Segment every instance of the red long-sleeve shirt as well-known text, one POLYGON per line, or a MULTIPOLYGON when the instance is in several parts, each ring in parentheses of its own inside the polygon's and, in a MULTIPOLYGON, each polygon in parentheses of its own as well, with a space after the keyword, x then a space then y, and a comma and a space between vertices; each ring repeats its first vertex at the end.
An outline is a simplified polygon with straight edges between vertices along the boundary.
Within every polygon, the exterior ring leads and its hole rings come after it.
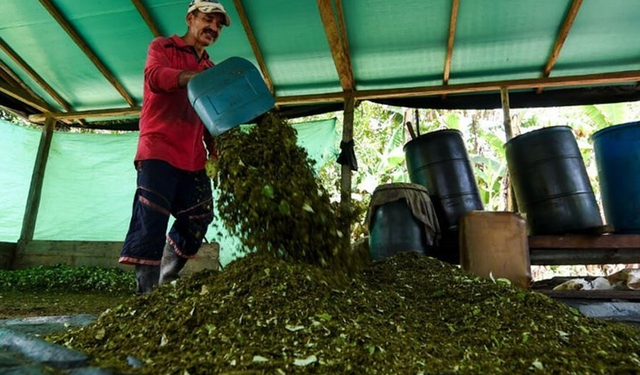
POLYGON ((144 73, 143 101, 140 119, 140 134, 135 160, 156 159, 165 161, 177 168, 189 171, 203 170, 207 157, 207 149, 205 148, 204 137, 210 140, 210 136, 201 120, 189 102, 186 88, 180 88, 178 82, 180 73, 185 70, 201 71, 213 66, 206 51, 199 61, 195 51, 179 37, 175 35, 169 38, 159 37, 150 42, 144 73))

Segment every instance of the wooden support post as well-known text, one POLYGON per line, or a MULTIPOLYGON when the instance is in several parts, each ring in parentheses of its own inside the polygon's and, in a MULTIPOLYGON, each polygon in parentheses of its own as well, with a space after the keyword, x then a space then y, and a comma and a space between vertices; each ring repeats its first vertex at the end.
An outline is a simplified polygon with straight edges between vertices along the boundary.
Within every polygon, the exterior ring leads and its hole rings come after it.
MULTIPOLYGON (((509 98, 508 88, 504 86, 500 88, 501 96, 501 100, 503 112, 504 122, 504 129, 506 137, 506 142, 513 138, 513 133, 511 121, 509 98)), ((507 181, 507 211, 518 212, 518 207, 510 177, 508 171, 506 175, 507 181)))
MULTIPOLYGON (((341 165, 341 206, 342 212, 349 213, 351 209, 352 174, 351 167, 348 165, 341 165)), ((342 142, 347 143, 353 141, 353 134, 354 114, 355 100, 353 96, 348 96, 345 101, 343 127, 342 138, 342 142)), ((346 231, 344 234, 347 239, 350 236, 351 228, 351 223, 346 221, 344 230, 346 231)))
POLYGON ((33 239, 38 212, 47 161, 56 121, 54 118, 47 118, 44 125, 35 162, 29 191, 25 211, 20 238, 17 243, 16 252, 13 262, 23 253, 27 246, 33 239))

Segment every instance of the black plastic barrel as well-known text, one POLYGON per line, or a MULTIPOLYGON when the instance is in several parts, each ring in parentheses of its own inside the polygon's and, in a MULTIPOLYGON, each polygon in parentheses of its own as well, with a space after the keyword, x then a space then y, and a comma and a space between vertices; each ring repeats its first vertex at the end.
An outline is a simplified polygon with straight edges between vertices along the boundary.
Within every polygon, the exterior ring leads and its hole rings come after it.
MULTIPOLYGON (((386 258, 405 251, 413 251, 423 255, 429 255, 433 244, 425 232, 425 225, 413 215, 406 199, 400 199, 384 203, 378 206, 370 207, 371 215, 369 222, 369 254, 371 259, 378 260, 386 258)), ((405 184, 387 184, 379 187, 373 192, 372 202, 374 202, 377 195, 389 190, 412 188, 405 184)), ((419 191, 425 195, 425 199, 429 199, 426 189, 419 191)), ((424 189, 418 184, 415 188, 424 189)))
POLYGON ((476 210, 484 210, 478 187, 461 132, 457 130, 448 129, 430 132, 408 142, 404 147, 406 162, 411 182, 422 185, 428 189, 432 201, 442 230, 447 231, 456 231, 458 227, 458 220, 465 213, 476 210))
POLYGON ((527 227, 531 235, 579 233, 587 232, 603 225, 596 199, 582 157, 572 130, 567 126, 553 126, 532 131, 513 138, 505 144, 507 163, 520 212, 526 213, 527 227))

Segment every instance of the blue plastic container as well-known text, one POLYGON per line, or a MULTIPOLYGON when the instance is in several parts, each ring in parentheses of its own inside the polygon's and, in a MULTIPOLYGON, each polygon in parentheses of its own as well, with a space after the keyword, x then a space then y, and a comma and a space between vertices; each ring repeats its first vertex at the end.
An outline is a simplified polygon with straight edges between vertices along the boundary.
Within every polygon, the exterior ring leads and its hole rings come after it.
POLYGON ((238 57, 231 57, 196 76, 190 80, 187 86, 189 101, 211 134, 217 136, 239 125, 252 120, 274 107, 275 99, 267 87, 260 73, 252 63, 245 59, 238 57))
POLYGON ((593 142, 598 172, 603 208, 607 222, 613 226, 615 233, 631 233, 640 234, 640 122, 631 122, 605 128, 593 134, 591 138, 593 142))

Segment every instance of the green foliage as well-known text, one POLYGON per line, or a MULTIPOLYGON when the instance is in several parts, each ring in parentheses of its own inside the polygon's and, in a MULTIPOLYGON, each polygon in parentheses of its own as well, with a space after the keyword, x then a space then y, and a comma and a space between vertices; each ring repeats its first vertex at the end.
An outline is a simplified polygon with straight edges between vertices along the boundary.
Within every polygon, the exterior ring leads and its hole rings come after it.
POLYGON ((53 266, 41 266, 18 270, 0 270, 0 290, 25 291, 43 291, 88 292, 92 291, 117 293, 124 292, 130 292, 135 286, 135 277, 132 273, 116 268, 105 268, 84 266, 80 267, 74 267, 67 265, 60 264, 53 266))

